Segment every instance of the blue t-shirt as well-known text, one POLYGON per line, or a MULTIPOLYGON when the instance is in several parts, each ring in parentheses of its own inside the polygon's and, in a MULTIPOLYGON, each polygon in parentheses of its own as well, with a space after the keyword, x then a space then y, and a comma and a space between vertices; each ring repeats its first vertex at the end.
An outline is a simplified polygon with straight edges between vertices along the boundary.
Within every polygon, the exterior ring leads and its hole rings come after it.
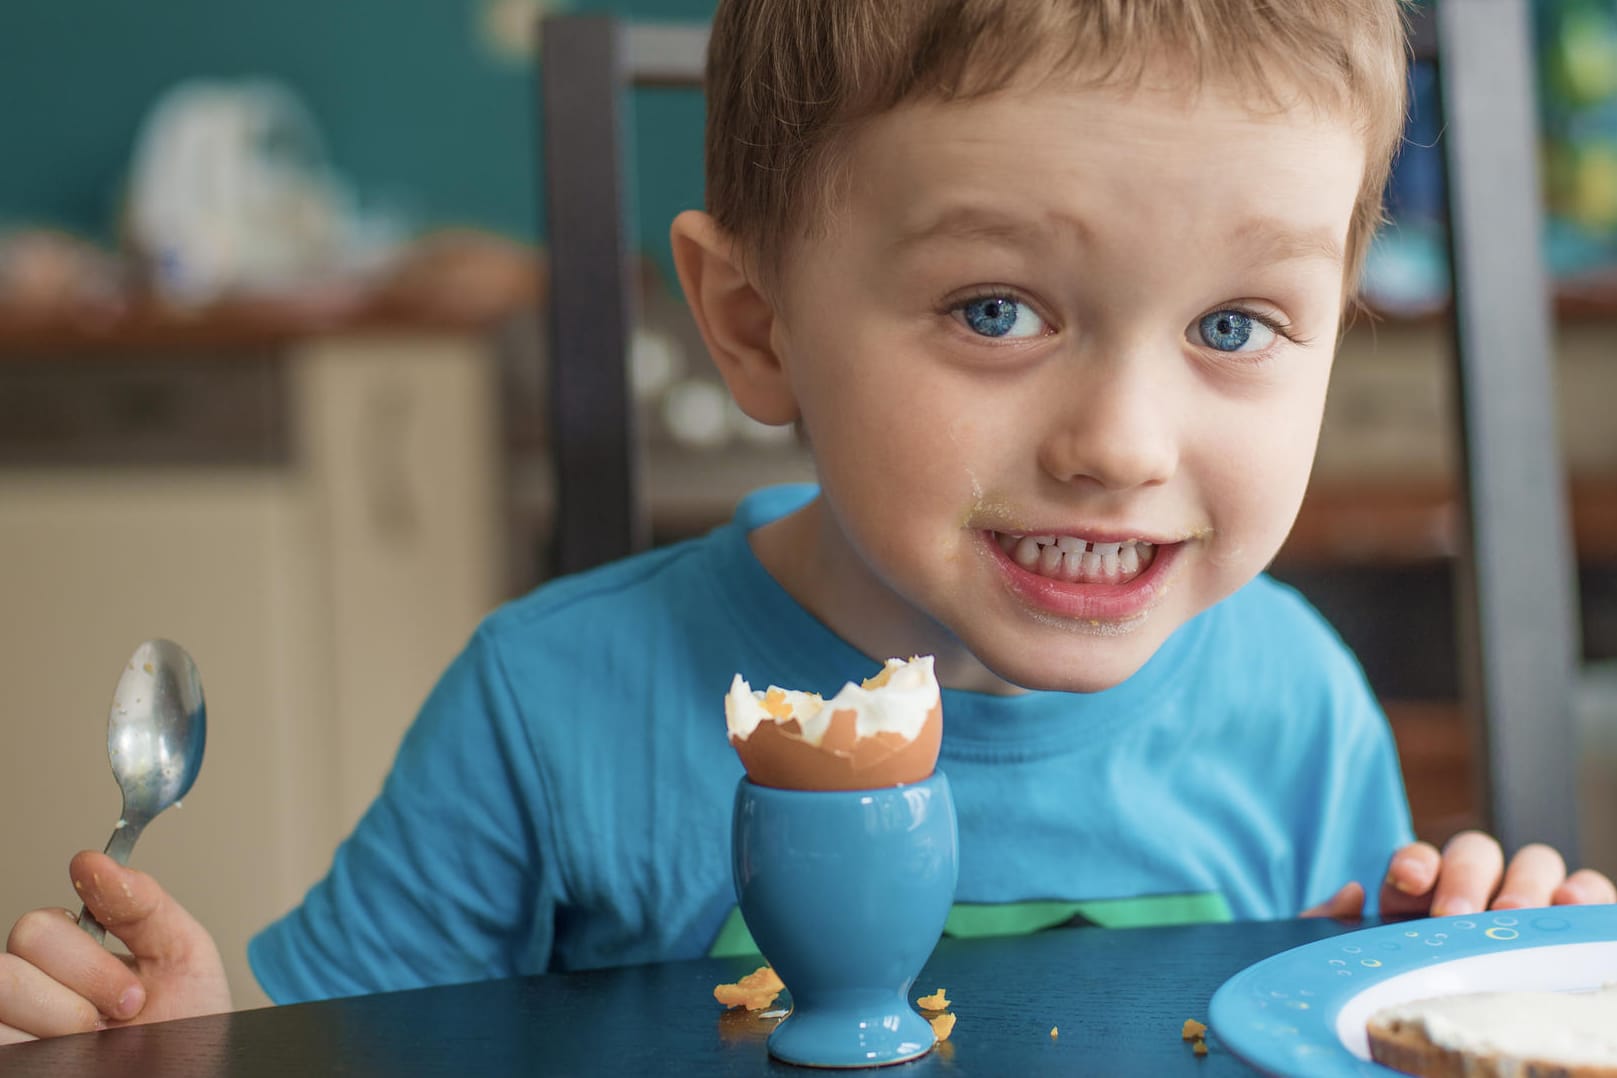
MULTIPOLYGON (((491 614, 436 686, 405 739, 382 791, 302 905, 252 939, 249 960, 267 994, 278 1002, 745 950, 749 942, 736 916, 729 855, 731 801, 743 769, 727 740, 722 700, 732 678, 830 693, 873 672, 885 656, 863 656, 812 616, 775 582, 751 553, 746 532, 804 503, 813 488, 768 489, 744 501, 734 521, 706 536, 552 582, 491 614)), ((1134 677, 1103 693, 996 696, 945 689, 941 766, 950 777, 960 824, 959 885, 949 931, 964 936, 1079 921, 1107 924, 1292 916, 1356 879, 1374 896, 1392 851, 1412 836, 1391 734, 1354 659, 1325 622, 1294 592, 1263 576, 1181 627, 1134 677)))

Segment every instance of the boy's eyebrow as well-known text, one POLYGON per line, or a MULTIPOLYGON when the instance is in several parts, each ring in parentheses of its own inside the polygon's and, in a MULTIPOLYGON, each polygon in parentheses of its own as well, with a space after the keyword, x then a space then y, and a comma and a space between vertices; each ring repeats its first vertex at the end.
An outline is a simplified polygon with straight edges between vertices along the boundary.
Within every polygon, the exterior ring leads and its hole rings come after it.
MULTIPOLYGON (((994 242, 1004 246, 1019 247, 1048 241, 1052 225, 1063 226, 1085 239, 1092 233, 1081 219, 1062 214, 1045 223, 990 208, 968 204, 951 206, 920 220, 916 225, 903 227, 891 244, 896 252, 939 239, 994 242)), ((1329 228, 1301 229, 1277 218, 1262 216, 1243 220, 1228 235, 1256 254, 1259 260, 1277 263, 1319 258, 1339 266, 1346 260, 1342 242, 1329 228)))
POLYGON ((1299 229, 1275 218, 1259 217, 1242 222, 1232 231, 1232 235, 1238 238, 1264 261, 1283 262, 1310 259, 1323 259, 1337 265, 1344 263, 1345 256, 1342 243, 1330 229, 1299 229))
MULTIPOLYGON (((921 218, 913 225, 906 222, 891 244, 896 252, 939 239, 994 242, 1004 246, 1017 247, 1048 239, 1050 228, 1037 221, 985 207, 966 204, 949 206, 936 213, 921 218)), ((1082 223, 1070 217, 1063 216, 1058 220, 1083 235, 1089 231, 1082 223)))

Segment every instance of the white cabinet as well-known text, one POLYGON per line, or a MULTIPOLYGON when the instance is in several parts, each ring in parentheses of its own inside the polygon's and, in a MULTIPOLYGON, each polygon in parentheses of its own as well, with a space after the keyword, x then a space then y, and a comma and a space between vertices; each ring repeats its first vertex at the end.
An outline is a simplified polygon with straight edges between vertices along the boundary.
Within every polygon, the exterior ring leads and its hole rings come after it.
POLYGON ((183 644, 199 663, 208 703, 208 746, 201 777, 183 806, 157 819, 142 838, 131 863, 154 874, 213 931, 223 952, 238 1008, 265 1003, 245 964, 247 937, 300 899, 374 794, 419 703, 480 619, 502 596, 505 576, 495 361, 479 337, 448 334, 334 337, 290 347, 276 360, 287 424, 278 460, 225 466, 173 462, 138 465, 9 464, 0 471, 0 922, 43 904, 77 907, 65 867, 74 851, 104 844, 119 813, 119 796, 106 759, 105 716, 121 666, 141 639, 165 635, 183 644))

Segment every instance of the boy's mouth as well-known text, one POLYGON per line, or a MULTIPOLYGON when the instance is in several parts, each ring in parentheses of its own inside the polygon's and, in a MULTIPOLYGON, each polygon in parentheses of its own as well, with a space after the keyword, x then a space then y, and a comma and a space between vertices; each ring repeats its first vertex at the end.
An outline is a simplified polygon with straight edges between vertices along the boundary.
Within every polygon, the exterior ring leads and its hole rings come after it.
POLYGON ((992 532, 991 538, 1011 559, 1024 569, 1043 577, 1073 583, 1126 584, 1142 574, 1151 564, 1157 552, 1156 544, 1142 540, 1099 542, 1074 536, 1032 535, 992 532))

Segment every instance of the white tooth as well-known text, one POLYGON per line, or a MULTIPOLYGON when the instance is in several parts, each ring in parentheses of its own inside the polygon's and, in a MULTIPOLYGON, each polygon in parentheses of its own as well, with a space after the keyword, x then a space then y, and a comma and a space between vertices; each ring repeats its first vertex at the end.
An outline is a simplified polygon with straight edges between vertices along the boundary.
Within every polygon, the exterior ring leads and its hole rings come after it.
POLYGON ((1081 570, 1082 555, 1069 553, 1062 556, 1060 571, 1060 575, 1063 580, 1070 582, 1078 580, 1081 570))
POLYGON ((1082 569, 1084 576, 1092 578, 1098 576, 1101 568, 1101 557, 1092 551, 1083 555, 1082 569))
POLYGON ((1096 543, 1093 548, 1094 552, 1103 557, 1115 557, 1118 553, 1122 543, 1096 543))
POLYGON ((1056 543, 1056 537, 1052 535, 1039 535, 1033 537, 1035 541, 1041 545, 1050 545, 1056 543))
POLYGON ((1042 574, 1048 576, 1057 575, 1063 556, 1059 548, 1052 544, 1040 547, 1040 552, 1038 564, 1038 571, 1042 574))
POLYGON ((1101 561, 1102 565, 1101 572, 1104 579, 1109 583, 1116 583, 1121 580, 1122 572, 1119 556, 1101 555, 1101 561))
POLYGON ((1119 560, 1121 571, 1126 574, 1132 574, 1138 571, 1140 567, 1139 544, 1132 542, 1122 544, 1119 554, 1119 560))
POLYGON ((1061 536, 1056 541, 1057 545, 1064 554, 1083 554, 1087 547, 1086 541, 1072 536, 1061 536))
POLYGON ((1040 547, 1032 537, 1023 537, 1018 542, 1012 556, 1017 563, 1024 568, 1031 570, 1038 564, 1040 553, 1040 547))

